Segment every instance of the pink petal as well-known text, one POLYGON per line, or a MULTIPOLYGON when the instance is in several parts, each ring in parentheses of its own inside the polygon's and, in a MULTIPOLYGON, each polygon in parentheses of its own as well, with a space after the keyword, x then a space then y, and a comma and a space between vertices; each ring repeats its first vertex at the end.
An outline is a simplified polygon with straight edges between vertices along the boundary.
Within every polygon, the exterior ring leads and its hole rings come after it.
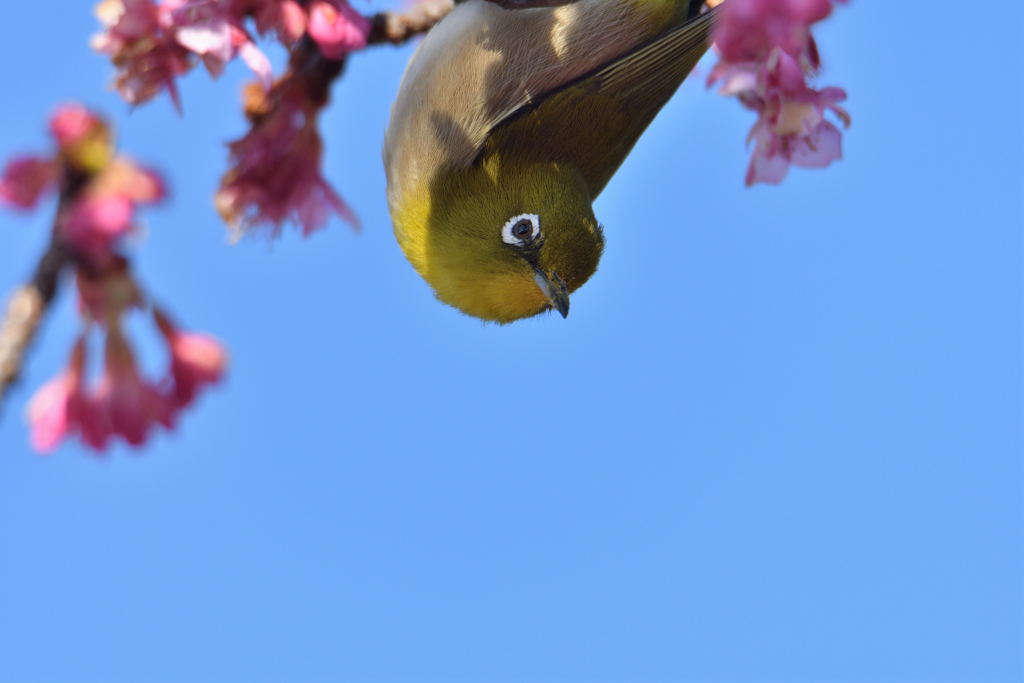
POLYGON ((323 181, 322 186, 325 200, 339 217, 349 223, 354 230, 358 231, 362 228, 358 217, 330 185, 323 181))
POLYGON ((154 315, 158 328, 168 343, 171 355, 170 379, 173 383, 173 398, 176 407, 184 407, 191 403, 200 389, 207 385, 216 384, 223 378, 228 362, 228 354, 222 343, 206 334, 182 332, 173 325, 168 316, 158 308, 154 307, 154 315))
POLYGON ((92 188, 93 194, 108 195, 118 195, 137 203, 154 203, 166 197, 166 190, 163 179, 157 172, 138 165, 125 157, 118 157, 94 182, 92 188))
POLYGON ((778 110, 772 121, 772 132, 779 136, 798 136, 807 135, 817 127, 822 119, 822 112, 812 104, 800 101, 786 100, 779 105, 778 110))
POLYGON ((65 149, 79 142, 97 128, 103 125, 102 120, 77 102, 60 106, 51 119, 50 128, 60 147, 65 149))
POLYGON ((44 193, 53 188, 58 176, 58 167, 52 160, 36 156, 17 157, 9 163, 0 177, 0 198, 17 207, 25 209, 32 208, 44 193))
POLYGON ((77 281, 79 298, 79 309, 83 317, 105 324, 121 315, 125 310, 142 305, 143 297, 137 285, 130 275, 126 258, 117 257, 110 259, 101 272, 88 272, 92 269, 78 269, 77 281))
POLYGON ((326 0, 316 0, 309 7, 308 33, 317 43, 323 55, 329 59, 341 59, 346 53, 365 48, 371 26, 370 22, 352 9, 345 0, 334 0, 330 3, 326 0))
POLYGON ((106 352, 106 369, 97 397, 109 419, 112 433, 119 435, 132 445, 140 445, 146 441, 156 423, 169 427, 173 425, 174 407, 155 387, 144 380, 137 373, 133 357, 125 340, 115 328, 108 330, 106 352))
POLYGON ((178 28, 175 32, 175 38, 180 45, 199 55, 210 55, 222 62, 230 61, 233 53, 231 24, 220 18, 213 18, 178 28))
POLYGON ((292 0, 284 0, 281 4, 281 9, 282 17, 279 26, 279 32, 284 34, 285 39, 289 42, 294 42, 303 36, 306 29, 306 17, 305 13, 300 5, 292 0))
MULTIPOLYGON (((157 17, 158 13, 157 7, 148 0, 124 0, 120 1, 122 11, 115 22, 108 24, 110 33, 114 38, 123 41, 135 41, 155 33, 158 29, 157 17)), ((103 4, 108 6, 109 2, 103 4)))
POLYGON ((789 8, 794 19, 808 25, 822 20, 828 17, 832 10, 831 0, 789 0, 789 8))
POLYGON ((134 173, 125 179, 124 183, 119 189, 122 194, 132 200, 139 203, 152 203, 164 199, 167 193, 165 185, 162 178, 157 172, 140 167, 133 167, 134 173))
POLYGON ((86 250, 107 250, 110 241, 125 234, 132 227, 133 205, 129 199, 117 193, 112 193, 100 196, 88 197, 77 200, 69 211, 63 226, 67 237, 72 243, 86 250))
POLYGON ((158 13, 160 25, 164 28, 171 28, 177 24, 176 14, 194 0, 160 0, 158 13))
POLYGON ((809 137, 797 139, 791 146, 791 161, 795 166, 807 168, 824 168, 834 161, 842 158, 841 142, 842 134, 834 125, 827 121, 822 121, 809 137))
POLYGON ((215 79, 220 77, 223 73, 227 62, 220 59, 212 54, 201 55, 202 64, 203 63, 211 77, 215 79))
POLYGON ((30 442, 37 451, 43 453, 52 452, 75 427, 77 412, 74 407, 80 396, 86 349, 84 339, 80 338, 73 348, 71 359, 68 367, 63 373, 43 386, 33 395, 27 407, 26 414, 30 429, 30 442))
POLYGON ((41 453, 49 453, 55 450, 68 434, 68 401, 73 389, 68 375, 61 375, 51 380, 37 391, 30 400, 26 413, 30 428, 30 443, 35 450, 41 453))
POLYGON ((270 61, 262 51, 251 41, 247 41, 240 46, 238 51, 239 55, 243 60, 258 77, 265 90, 269 91, 273 84, 273 73, 270 61))
POLYGON ((183 407, 191 403, 200 389, 207 385, 216 384, 222 379, 227 365, 227 354, 222 344, 211 337, 199 334, 180 333, 172 344, 172 373, 175 387, 176 405, 183 407))
POLYGON ((831 103, 836 103, 844 101, 847 99, 847 94, 844 89, 838 87, 830 86, 822 89, 819 93, 822 99, 831 103))
POLYGON ((805 72, 795 58, 788 53, 777 48, 771 54, 768 65, 772 77, 771 86, 785 95, 803 94, 807 89, 805 72))
POLYGON ((745 182, 748 187, 759 182, 770 184, 778 184, 784 179, 788 172, 789 162, 782 154, 776 154, 769 156, 757 148, 751 158, 746 177, 745 182))
POLYGON ((272 224, 274 236, 279 234, 282 224, 289 219, 298 222, 306 236, 324 225, 333 211, 357 227, 357 218, 321 175, 322 142, 316 127, 315 104, 308 103, 304 89, 291 89, 269 114, 243 138, 230 144, 232 167, 224 177, 215 198, 215 203, 223 218, 238 231, 245 231, 258 224, 272 224))
POLYGON ((289 45, 301 38, 306 29, 306 14, 302 7, 293 0, 280 0, 273 2, 264 2, 254 15, 258 32, 262 35, 272 32, 276 33, 280 41, 289 45))
POLYGON ((110 438, 113 434, 109 419, 102 406, 94 397, 86 396, 79 399, 74 411, 77 417, 77 426, 81 440, 95 451, 99 452, 105 450, 110 438))

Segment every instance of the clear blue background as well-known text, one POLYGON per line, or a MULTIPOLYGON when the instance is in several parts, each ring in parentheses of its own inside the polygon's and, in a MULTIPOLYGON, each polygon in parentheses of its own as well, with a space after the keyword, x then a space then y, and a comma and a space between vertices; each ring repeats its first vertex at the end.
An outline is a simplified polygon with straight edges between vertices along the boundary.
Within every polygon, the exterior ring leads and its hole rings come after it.
MULTIPOLYGON (((600 272, 573 299, 572 315, 486 326, 438 303, 403 258, 389 230, 379 150, 387 113, 410 49, 378 48, 352 58, 326 115, 327 174, 365 221, 360 236, 338 221, 310 239, 252 240, 230 248, 209 199, 225 166, 224 141, 242 135, 239 89, 250 74, 238 64, 217 84, 198 71, 183 83, 184 119, 163 99, 133 112, 107 89, 111 67, 85 46, 96 25, 85 2, 7 3, 0 53, 0 156, 46 148, 45 120, 57 103, 76 97, 117 118, 124 150, 168 173, 174 197, 147 215, 149 235, 136 254, 138 277, 188 327, 212 332, 229 342, 234 358, 229 381, 141 454, 118 448, 101 461, 72 444, 48 458, 31 453, 20 413, 33 390, 63 367, 77 327, 70 287, 65 287, 0 421, 0 679, 11 680, 1021 680, 1024 675, 1024 142, 1020 39, 1024 10, 1019 2, 853 2, 819 28, 826 83, 847 87, 854 124, 845 139, 845 160, 824 172, 795 171, 781 187, 742 188, 750 114, 691 80, 658 118, 595 207, 609 238, 600 272)), ((0 292, 27 278, 46 241, 52 206, 30 216, 0 213, 0 292)), ((141 325, 136 340, 154 370, 165 361, 141 325)))

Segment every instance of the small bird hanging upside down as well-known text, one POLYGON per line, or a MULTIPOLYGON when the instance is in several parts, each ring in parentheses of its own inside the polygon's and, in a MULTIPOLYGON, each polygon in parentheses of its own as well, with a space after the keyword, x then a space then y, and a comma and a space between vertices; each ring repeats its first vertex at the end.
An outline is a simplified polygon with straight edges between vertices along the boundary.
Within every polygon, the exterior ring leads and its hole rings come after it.
POLYGON ((693 17, 690 0, 582 0, 565 6, 508 11, 484 0, 467 0, 431 30, 411 60, 394 103, 384 145, 388 200, 396 237, 407 258, 443 301, 480 319, 505 323, 553 309, 567 316, 570 295, 596 271, 605 241, 591 206, 644 131, 707 50, 716 9, 693 17))

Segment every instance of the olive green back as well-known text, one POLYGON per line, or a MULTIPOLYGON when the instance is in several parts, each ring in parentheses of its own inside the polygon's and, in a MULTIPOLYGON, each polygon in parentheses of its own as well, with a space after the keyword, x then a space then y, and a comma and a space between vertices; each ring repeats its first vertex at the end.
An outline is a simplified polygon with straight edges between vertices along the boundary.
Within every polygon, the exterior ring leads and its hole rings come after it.
POLYGON ((632 149, 641 135, 710 46, 710 34, 717 11, 711 11, 677 27, 606 65, 595 72, 565 86, 518 110, 493 128, 481 153, 482 158, 490 156, 521 158, 524 163, 549 161, 573 165, 587 180, 592 199, 598 196, 632 149))

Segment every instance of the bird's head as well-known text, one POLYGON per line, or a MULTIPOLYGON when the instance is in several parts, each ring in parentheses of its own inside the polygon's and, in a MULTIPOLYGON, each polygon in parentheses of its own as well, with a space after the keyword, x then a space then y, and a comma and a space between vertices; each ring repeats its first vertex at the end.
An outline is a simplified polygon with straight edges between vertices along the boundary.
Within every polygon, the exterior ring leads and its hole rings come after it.
POLYGON ((504 324, 553 309, 566 316, 569 308, 569 296, 596 271, 604 243, 602 231, 594 216, 586 183, 578 171, 555 163, 517 164, 494 157, 480 159, 470 168, 439 172, 432 183, 425 213, 426 230, 420 231, 421 245, 400 240, 407 255, 441 300, 472 316, 504 324))

